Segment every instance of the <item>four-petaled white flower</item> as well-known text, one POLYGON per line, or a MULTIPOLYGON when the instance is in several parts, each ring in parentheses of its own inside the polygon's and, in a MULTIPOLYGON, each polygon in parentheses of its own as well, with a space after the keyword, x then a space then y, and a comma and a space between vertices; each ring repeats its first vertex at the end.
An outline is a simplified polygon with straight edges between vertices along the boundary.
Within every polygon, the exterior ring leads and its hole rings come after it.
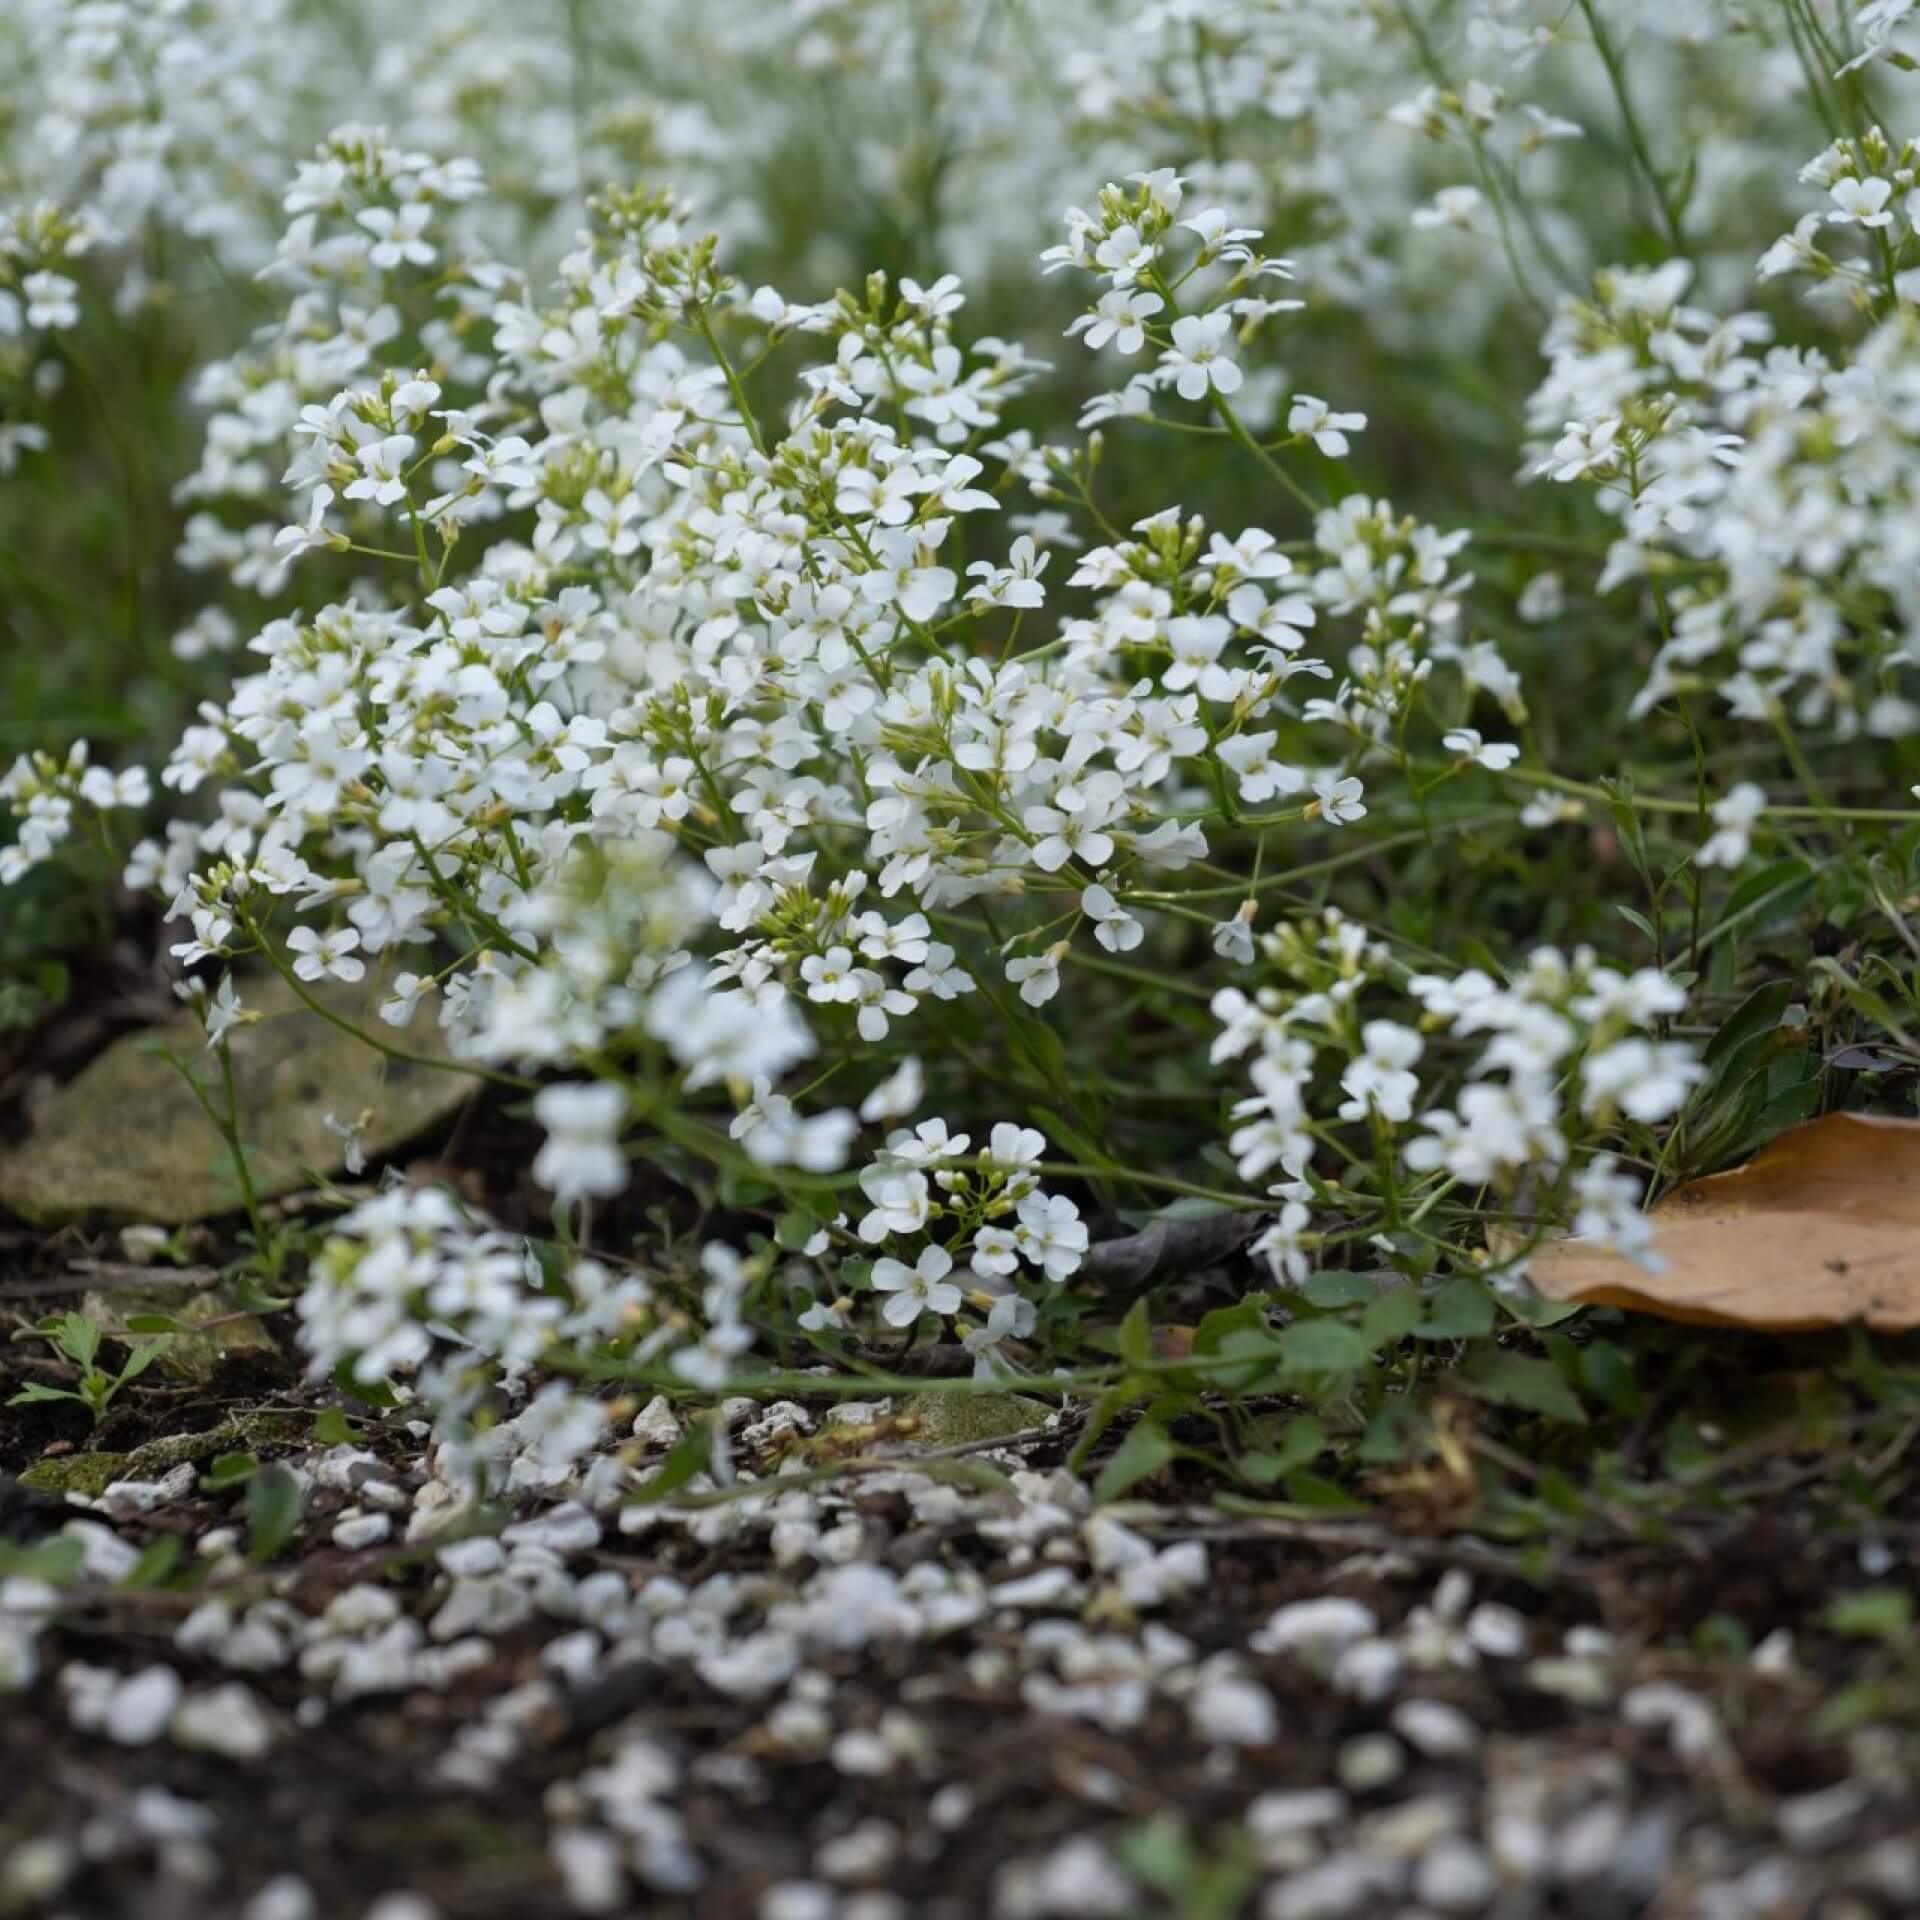
POLYGON ((1310 438, 1321 453, 1334 458, 1344 457, 1349 450, 1348 433, 1365 430, 1368 416, 1358 412, 1333 412, 1322 398, 1307 394, 1296 394, 1291 401, 1287 425, 1290 434, 1310 438))
POLYGON ((1835 208, 1828 218, 1835 224, 1857 224, 1866 228, 1890 227, 1893 217, 1887 209, 1893 190, 1892 183, 1884 178, 1870 176, 1862 179, 1846 178, 1835 181, 1829 190, 1835 208))
POLYGON ((1357 777, 1321 772, 1312 776, 1311 785, 1316 798, 1309 806, 1308 812, 1317 811, 1332 824, 1347 824, 1364 817, 1367 811, 1363 801, 1364 788, 1357 777))
POLYGON ((301 979, 314 982, 330 979, 351 983, 364 978, 365 964, 354 952, 361 944, 361 933, 350 927, 333 929, 323 935, 310 927, 300 926, 287 933, 285 944, 293 959, 293 972, 301 979))
POLYGON ((1088 347, 1097 350, 1110 345, 1120 354, 1130 356, 1138 352, 1146 341, 1145 323, 1164 308, 1165 302, 1158 293, 1129 286, 1115 286, 1102 295, 1094 311, 1078 318, 1066 329, 1069 337, 1083 333, 1088 347))
POLYGON ((540 1090, 533 1103, 535 1116, 548 1134, 532 1165, 533 1178, 562 1201, 620 1193, 628 1182, 628 1163, 618 1143, 618 1130, 627 1108, 627 1095, 618 1085, 603 1083, 553 1085, 540 1090))
POLYGON ((1476 728, 1464 727, 1451 730, 1443 736, 1443 745, 1454 753, 1491 771, 1500 772, 1510 768, 1519 758, 1520 748, 1513 743, 1485 742, 1476 728))
POLYGON ((1182 400, 1198 401, 1212 392, 1227 396, 1238 390, 1244 378, 1240 367, 1228 356, 1227 347, 1232 321, 1228 314, 1219 312, 1203 315, 1185 315, 1173 322, 1171 347, 1161 354, 1161 377, 1171 381, 1182 400))
POLYGON ((875 1261, 871 1278, 873 1289, 888 1296, 881 1309, 883 1318, 894 1327, 903 1328, 912 1324, 924 1310, 941 1318, 957 1313, 965 1299, 961 1288, 947 1279, 954 1265, 951 1254, 935 1244, 921 1250, 912 1267, 890 1256, 875 1261))

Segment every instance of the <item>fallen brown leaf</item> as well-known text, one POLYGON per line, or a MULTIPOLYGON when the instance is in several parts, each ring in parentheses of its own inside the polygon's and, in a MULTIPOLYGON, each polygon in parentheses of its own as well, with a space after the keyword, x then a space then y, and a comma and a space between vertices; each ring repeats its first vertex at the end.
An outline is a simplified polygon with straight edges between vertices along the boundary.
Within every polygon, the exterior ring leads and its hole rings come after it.
POLYGON ((1541 1248, 1529 1261, 1528 1276, 1537 1291, 1555 1301, 1630 1308, 1684 1321, 1779 1330, 1810 1330, 1860 1321, 1877 1329, 1899 1331, 1920 1327, 1920 1121, 1838 1112, 1787 1130, 1740 1168, 1688 1183, 1665 1196, 1652 1211, 1656 1251, 1669 1265, 1654 1275, 1618 1253, 1569 1239, 1541 1248))

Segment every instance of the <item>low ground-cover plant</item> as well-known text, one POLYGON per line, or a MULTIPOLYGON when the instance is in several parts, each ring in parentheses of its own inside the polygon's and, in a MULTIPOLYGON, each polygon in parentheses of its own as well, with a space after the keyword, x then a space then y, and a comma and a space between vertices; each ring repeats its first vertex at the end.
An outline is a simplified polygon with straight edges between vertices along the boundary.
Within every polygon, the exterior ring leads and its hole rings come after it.
MULTIPOLYGON (((177 479, 178 553, 128 552, 124 590, 182 604, 166 658, 202 697, 169 752, 112 769, 49 726, 0 783, 17 825, 0 877, 36 889, 75 855, 161 904, 213 1048, 248 1018, 247 972, 372 987, 366 1043, 412 1056, 415 1019, 438 1021, 460 1070, 530 1102, 554 1232, 529 1242, 434 1190, 395 1186, 346 1215, 298 1304, 312 1362, 362 1389, 410 1373, 478 1465, 562 1477, 601 1434, 605 1404, 556 1377, 512 1423, 466 1429, 498 1369, 623 1377, 708 1396, 805 1375, 831 1389, 898 1375, 915 1345, 958 1344, 962 1376, 1090 1399, 1089 1443, 1126 1404, 1151 1407, 1108 1491, 1174 1458, 1179 1415, 1219 1419, 1236 1473, 1260 1486, 1310 1465, 1325 1430, 1237 1425, 1240 1403, 1306 1393, 1385 1454, 1428 1353, 1465 1354, 1455 1388, 1572 1421, 1609 1385, 1571 1341, 1538 1355, 1492 1337, 1559 1318, 1525 1290, 1529 1250, 1566 1228, 1657 1262, 1642 1202, 1821 1108, 1899 1086, 1914 1061, 1912 535, 1920 461, 1920 188, 1888 107, 1904 82, 1900 8, 1843 17, 1796 0, 1708 45, 1623 5, 1459 11, 1261 6, 1050 11, 1077 93, 1020 146, 1001 110, 1049 86, 1000 8, 829 10, 794 42, 818 69, 938 46, 965 14, 981 34, 943 109, 966 192, 1022 154, 1067 210, 1043 236, 1022 206, 953 208, 934 162, 908 248, 845 214, 808 247, 775 185, 665 133, 631 166, 612 99, 580 92, 607 20, 503 84, 540 102, 524 144, 471 101, 337 127, 309 154, 248 152, 245 193, 216 164, 260 132, 221 115, 259 85, 327 119, 326 62, 299 73, 218 7, 190 13, 234 86, 191 110, 82 90, 57 175, 18 141, 0 267, 9 528, 62 488, 56 403, 89 381, 113 438, 112 377, 162 313, 166 248, 244 278, 255 325, 170 381, 206 425, 198 464, 177 479), (1221 1210, 1249 1215, 1250 1297, 1156 1344, 1150 1299, 1121 1321, 1088 1268, 1095 1239, 1221 1210), (632 1192, 686 1196, 637 1238, 632 1192), (1812 160, 1779 171, 1782 101, 1812 160)), ((34 74, 120 74, 162 54, 111 8, 77 51, 28 27, 34 74)), ((756 60, 785 43, 722 7, 756 60)))

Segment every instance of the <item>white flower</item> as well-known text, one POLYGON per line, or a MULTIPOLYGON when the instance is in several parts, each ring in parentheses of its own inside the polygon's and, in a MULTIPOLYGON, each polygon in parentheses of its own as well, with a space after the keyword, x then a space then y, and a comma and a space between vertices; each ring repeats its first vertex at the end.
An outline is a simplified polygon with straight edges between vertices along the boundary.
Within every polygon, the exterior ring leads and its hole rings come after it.
POLYGON ((51 331, 70 330, 79 324, 78 284, 64 275, 46 271, 27 274, 20 284, 26 297, 25 320, 29 327, 51 331))
POLYGON ((1582 1066, 1582 1109, 1590 1115, 1613 1103, 1634 1120, 1649 1124, 1670 1116, 1682 1105, 1690 1088, 1704 1077, 1704 1070, 1684 1043, 1656 1043, 1634 1036, 1590 1056, 1582 1066))
POLYGON ((365 975, 365 965, 353 952, 362 944, 359 932, 352 928, 336 928, 324 935, 302 925, 290 931, 286 939, 287 950, 296 957, 292 963, 295 976, 311 982, 334 979, 349 983, 359 981, 365 975))
POLYGON ((1462 184, 1441 189, 1430 205, 1416 208, 1410 216, 1411 223, 1415 228, 1428 229, 1453 226, 1471 230, 1475 223, 1475 216, 1483 202, 1483 195, 1477 187, 1462 184))
POLYGON ((1317 801, 1309 804, 1309 812, 1317 810, 1332 824, 1350 823, 1364 817, 1367 811, 1362 799, 1364 789, 1358 778, 1350 776, 1343 777, 1329 772, 1313 774, 1311 785, 1317 801))
POLYGON ((1017 985, 1022 1002, 1037 1007, 1045 1004, 1058 994, 1060 984, 1058 947, 1037 956, 1012 958, 1006 962, 1005 975, 1009 982, 1017 985))
POLYGON ((1867 228, 1890 227, 1893 217, 1886 207, 1893 193, 1892 183, 1882 178, 1870 176, 1863 179, 1848 178, 1835 181, 1829 190, 1835 209, 1828 217, 1832 224, 1858 224, 1867 228))
POLYGON ((1700 866, 1735 868, 1745 861, 1750 850, 1752 830, 1767 805, 1766 792, 1754 782, 1740 782, 1712 806, 1712 817, 1716 830, 1699 850, 1695 859, 1700 866))
POLYGON ((1350 1097, 1339 1109, 1341 1119, 1365 1120, 1370 1108, 1395 1125, 1410 1119, 1419 1090, 1418 1078, 1410 1069, 1424 1051, 1424 1041, 1417 1031, 1386 1020, 1367 1021, 1362 1031, 1363 1053, 1343 1073, 1341 1084, 1350 1097))
POLYGON ((1614 1157, 1602 1154, 1575 1176, 1574 1188, 1580 1204, 1570 1225, 1573 1236, 1616 1248, 1653 1274, 1665 1270, 1667 1262, 1654 1251, 1654 1228, 1640 1206, 1640 1181, 1620 1171, 1614 1157))
POLYGON ((533 1102, 535 1116, 548 1135, 533 1162, 533 1178, 564 1202, 591 1195, 613 1195, 623 1190, 628 1180, 628 1163, 618 1143, 618 1131, 627 1107, 627 1095, 619 1086, 603 1083, 554 1085, 541 1089, 533 1102))
POLYGON ((437 982, 430 976, 423 976, 403 970, 395 978, 390 992, 380 1005, 379 1016, 384 1023, 401 1028, 410 1025, 418 1008, 426 996, 434 990, 437 982))
POLYGON ((1080 316, 1066 329, 1069 337, 1084 332, 1088 347, 1097 350, 1111 344, 1121 355, 1133 355, 1146 343, 1145 321, 1163 309, 1165 303, 1159 294, 1126 286, 1115 286, 1101 297, 1094 312, 1080 316))
POLYGON ((1311 1223, 1310 1210, 1302 1201, 1290 1199, 1283 1203, 1278 1218, 1251 1243, 1249 1252, 1266 1257, 1276 1280, 1296 1286, 1308 1276, 1309 1260, 1304 1241, 1311 1223))
POLYGON ((1160 367, 1163 378, 1171 381, 1182 399, 1193 401, 1205 398, 1211 390, 1227 396, 1238 390, 1244 379, 1240 368, 1225 352, 1232 324, 1231 315, 1218 312, 1205 315, 1185 315, 1175 321, 1172 330, 1173 346, 1161 355, 1160 367))
POLYGON ((1292 398, 1287 424, 1289 433, 1310 438, 1322 453, 1335 458, 1344 457, 1349 450, 1348 433, 1365 430, 1368 416, 1357 412, 1333 413, 1325 401, 1314 395, 1298 394, 1292 398))
POLYGON ((102 811, 143 807, 151 800, 151 783, 147 769, 138 766, 128 767, 117 774, 96 766, 87 768, 79 784, 79 795, 84 801, 102 811))
POLYGON ((1020 1253, 1030 1262, 1041 1267, 1047 1279, 1060 1283, 1080 1268, 1089 1244, 1089 1233, 1070 1198, 1032 1193, 1020 1201, 1012 1234, 1020 1253))
POLYGON ((1251 927, 1257 914, 1257 902, 1250 898, 1242 903, 1233 916, 1216 924, 1211 934, 1211 944, 1215 953, 1237 966, 1247 966, 1253 963, 1255 952, 1251 927))
POLYGON ((432 208, 428 203, 415 201, 396 210, 380 207, 368 208, 357 215, 359 224, 375 237, 368 254, 369 264, 382 271, 389 271, 403 264, 422 266, 431 265, 437 256, 434 248, 422 237, 431 218, 432 208))
POLYGON ((807 985, 807 998, 825 1004, 856 1002, 861 998, 861 985, 851 950, 844 945, 831 947, 825 954, 807 956, 801 963, 801 976, 807 985))
POLYGON ((912 1324, 924 1310, 942 1318, 958 1312, 965 1298, 960 1287, 946 1279, 954 1264, 951 1256, 944 1248, 931 1245, 923 1249, 911 1267, 895 1259, 883 1257, 874 1263, 871 1282, 875 1290, 890 1295, 881 1309, 883 1317, 891 1326, 903 1328, 912 1324))
POLYGON ((1096 883, 1082 890, 1080 898, 1082 911, 1095 923, 1095 938, 1101 946, 1116 954, 1129 951, 1138 946, 1144 937, 1144 928, 1137 918, 1118 904, 1110 890, 1103 885, 1096 883))
POLYGON ((392 505, 406 497, 405 466, 416 448, 414 438, 406 433, 383 437, 360 449, 357 455, 362 476, 345 486, 345 498, 368 499, 379 505, 392 505))
POLYGON ((904 1117, 916 1111, 925 1096, 924 1075, 919 1057, 909 1055, 891 1075, 876 1085, 863 1099, 858 1111, 861 1120, 870 1123, 886 1119, 904 1117))
POLYGON ((1520 756, 1520 747, 1511 743, 1485 743, 1479 732, 1471 727, 1454 729, 1443 736, 1443 746, 1491 771, 1501 772, 1512 766, 1520 756))
POLYGON ((931 1189, 925 1173, 882 1168, 867 1168, 861 1175, 861 1186, 872 1206, 858 1227, 859 1237, 868 1244, 877 1244, 894 1234, 909 1234, 921 1231, 930 1217, 932 1205, 931 1189))

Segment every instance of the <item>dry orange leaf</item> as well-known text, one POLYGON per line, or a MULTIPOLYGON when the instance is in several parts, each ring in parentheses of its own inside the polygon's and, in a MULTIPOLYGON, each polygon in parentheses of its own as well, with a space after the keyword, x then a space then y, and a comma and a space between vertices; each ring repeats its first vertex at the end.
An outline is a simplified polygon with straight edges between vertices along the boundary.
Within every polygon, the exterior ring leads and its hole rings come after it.
POLYGON ((1858 1321, 1886 1331, 1920 1328, 1920 1121, 1840 1112, 1786 1130, 1742 1167, 1691 1182, 1667 1194, 1652 1211, 1656 1250, 1669 1264, 1656 1276, 1618 1253, 1572 1240, 1541 1248, 1529 1261, 1528 1276, 1537 1291, 1556 1301, 1625 1307, 1684 1321, 1784 1330, 1818 1329, 1858 1321))

